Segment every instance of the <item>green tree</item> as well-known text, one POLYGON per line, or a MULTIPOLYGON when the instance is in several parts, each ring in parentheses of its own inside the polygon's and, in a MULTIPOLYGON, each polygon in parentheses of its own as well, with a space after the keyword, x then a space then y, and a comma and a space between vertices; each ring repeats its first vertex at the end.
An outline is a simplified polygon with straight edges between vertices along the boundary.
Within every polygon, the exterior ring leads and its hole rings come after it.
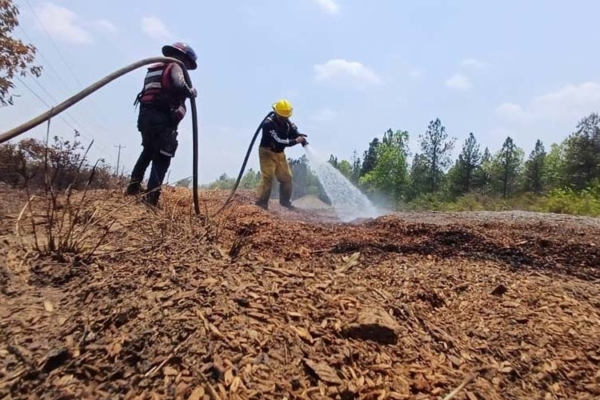
POLYGON ((493 158, 490 152, 488 146, 484 150, 481 160, 479 168, 475 170, 475 174, 473 185, 474 189, 482 192, 486 192, 490 188, 491 182, 492 167, 493 163, 493 158))
POLYGON ((475 138, 473 133, 470 133, 463 146, 455 167, 455 174, 451 180, 455 182, 460 194, 469 192, 473 189, 476 170, 481 166, 482 156, 480 151, 480 147, 475 138))
POLYGON ((259 185, 261 180, 261 176, 260 172, 254 171, 251 167, 243 176, 240 181, 239 188, 242 189, 256 189, 259 185))
POLYGON ((208 184, 207 187, 210 189, 220 189, 227 190, 232 189, 235 183, 235 178, 231 177, 230 177, 225 173, 223 173, 218 179, 208 184))
POLYGON ((342 161, 339 161, 337 166, 336 169, 338 169, 347 179, 351 180, 353 170, 352 165, 349 161, 345 160, 340 160, 342 161))
POLYGON ((353 167, 348 160, 340 160, 332 155, 330 155, 329 164, 330 164, 344 175, 347 179, 351 180, 352 175, 353 171, 353 167))
POLYGON ((418 197, 422 194, 428 192, 429 188, 428 173, 429 169, 427 159, 424 155, 420 154, 415 154, 411 167, 410 174, 410 191, 408 196, 410 200, 414 199, 418 197))
POLYGON ((9 93, 14 87, 13 80, 16 75, 25 76, 30 74, 36 77, 40 76, 42 71, 42 67, 33 65, 37 49, 32 44, 26 44, 19 40, 12 37, 12 32, 19 24, 18 18, 19 14, 18 6, 14 4, 12 0, 0 0, 0 105, 4 106, 13 104, 13 96, 9 93))
POLYGON ((600 178, 600 116, 596 113, 592 113, 577 124, 576 131, 566 140, 565 155, 565 174, 568 181, 575 189, 580 190, 588 186, 595 180, 600 178))
POLYGON ((465 193, 464 184, 464 177, 465 173, 463 165, 456 159, 454 164, 448 171, 446 175, 446 181, 447 185, 445 188, 446 195, 449 195, 449 199, 455 199, 459 197, 465 193))
POLYGON ((545 166, 546 152, 543 144, 539 138, 536 142, 534 150, 530 154, 529 158, 525 164, 525 190, 539 194, 543 191, 545 183, 544 181, 545 177, 545 166))
POLYGON ((549 189, 555 189, 563 186, 565 181, 565 157, 564 153, 566 140, 559 144, 554 143, 550 146, 550 150, 545 158, 545 162, 544 175, 543 179, 549 189))
POLYGON ((377 149, 381 143, 378 138, 374 138, 369 144, 368 150, 364 152, 363 162, 362 165, 360 176, 364 176, 370 172, 374 169, 377 162, 377 149))
POLYGON ((492 168, 492 180, 495 185, 497 191, 501 193, 505 199, 514 193, 515 188, 518 186, 518 181, 522 167, 524 154, 522 149, 518 148, 511 137, 507 137, 501 149, 494 158, 492 168))
POLYGON ((409 136, 407 131, 394 131, 389 130, 384 134, 384 138, 377 147, 375 157, 377 161, 373 169, 365 175, 360 178, 360 184, 367 188, 368 192, 382 194, 391 202, 395 202, 401 199, 406 189, 408 182, 408 172, 407 161, 409 152, 408 147, 409 136))
POLYGON ((328 161, 330 164, 336 168, 337 168, 338 164, 338 159, 334 155, 330 155, 330 157, 328 161))
POLYGON ((430 122, 424 135, 420 135, 419 140, 422 154, 426 159, 428 170, 429 191, 433 193, 437 191, 439 187, 441 176, 446 168, 451 164, 452 160, 450 155, 454 147, 455 138, 448 139, 446 131, 439 118, 430 122))

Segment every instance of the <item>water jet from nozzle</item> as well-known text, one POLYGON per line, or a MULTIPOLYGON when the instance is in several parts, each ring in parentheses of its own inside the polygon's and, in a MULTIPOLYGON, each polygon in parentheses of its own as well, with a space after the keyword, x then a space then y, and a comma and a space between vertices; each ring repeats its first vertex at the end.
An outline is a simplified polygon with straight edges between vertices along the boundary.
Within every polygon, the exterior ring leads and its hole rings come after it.
POLYGON ((356 219, 363 218, 376 218, 386 213, 374 206, 370 200, 357 188, 338 170, 323 158, 306 142, 303 146, 309 162, 309 167, 317 177, 329 199, 339 219, 344 222, 349 222, 356 219))

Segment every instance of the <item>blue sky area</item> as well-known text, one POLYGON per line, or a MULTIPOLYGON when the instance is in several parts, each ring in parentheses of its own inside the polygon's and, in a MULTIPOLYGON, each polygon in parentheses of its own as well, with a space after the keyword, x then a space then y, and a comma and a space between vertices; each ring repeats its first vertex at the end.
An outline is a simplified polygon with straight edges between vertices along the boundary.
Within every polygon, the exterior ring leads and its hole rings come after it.
MULTIPOLYGON (((417 138, 433 118, 440 117, 449 134, 458 138, 456 154, 470 131, 483 145, 497 151, 508 134, 529 153, 538 137, 548 146, 569 134, 581 117, 600 109, 600 54, 596 49, 600 34, 597 23, 600 2, 592 0, 561 1, 557 0, 502 1, 440 0, 401 1, 397 0, 222 0, 216 1, 90 0, 19 0, 21 25, 14 34, 39 47, 38 61, 46 68, 40 80, 27 78, 22 81, 49 105, 57 104, 96 80, 133 61, 160 54, 161 45, 183 39, 195 48, 199 56, 199 68, 192 72, 200 115, 200 182, 214 180, 223 172, 236 175, 257 125, 277 98, 286 97, 295 105, 294 120, 319 153, 349 159, 355 149, 362 155, 371 139, 389 128, 409 130, 412 150, 417 150, 417 138)), ((102 89, 64 114, 52 122, 52 134, 69 136, 75 126, 84 134, 84 142, 95 139, 93 155, 116 165, 118 143, 124 146, 120 161, 130 170, 141 149, 133 101, 141 86, 145 70, 140 69, 102 89)), ((5 131, 49 109, 20 82, 16 80, 16 106, 0 108, 0 131, 5 131)), ((180 147, 171 167, 171 181, 191 175, 191 119, 189 113, 180 130, 180 147)), ((44 138, 45 126, 31 130, 28 136, 44 138)), ((304 153, 299 145, 286 152, 296 158, 304 153)), ((248 166, 258 168, 256 148, 248 166)))

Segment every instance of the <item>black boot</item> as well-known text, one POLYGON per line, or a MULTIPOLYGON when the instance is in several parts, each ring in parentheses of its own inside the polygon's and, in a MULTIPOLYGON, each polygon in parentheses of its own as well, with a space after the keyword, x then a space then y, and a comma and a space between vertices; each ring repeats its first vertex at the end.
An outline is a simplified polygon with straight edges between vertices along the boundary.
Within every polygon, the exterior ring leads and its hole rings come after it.
POLYGON ((159 208, 158 203, 160 195, 160 191, 155 190, 155 191, 150 192, 145 194, 142 198, 142 202, 145 204, 155 208, 159 208))
POLYGON ((298 209, 289 202, 281 202, 280 204, 281 206, 286 208, 290 210, 291 211, 298 211, 298 209))
POLYGON ((255 203, 255 205, 260 207, 264 209, 264 210, 268 210, 268 201, 257 200, 255 203))
POLYGON ((143 191, 139 182, 131 181, 133 182, 130 182, 126 190, 126 195, 129 196, 135 196, 141 193, 143 191))

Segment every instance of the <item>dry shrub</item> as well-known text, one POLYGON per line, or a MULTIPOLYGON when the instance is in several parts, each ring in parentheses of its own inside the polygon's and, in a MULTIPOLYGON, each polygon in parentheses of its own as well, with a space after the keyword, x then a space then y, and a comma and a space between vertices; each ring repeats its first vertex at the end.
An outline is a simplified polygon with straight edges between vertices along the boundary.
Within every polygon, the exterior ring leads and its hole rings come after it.
POLYGON ((82 154, 78 151, 84 149, 78 139, 79 135, 76 131, 73 143, 55 136, 52 146, 34 139, 23 140, 16 145, 2 145, 0 152, 0 161, 6 173, 3 177, 11 187, 24 187, 28 200, 20 215, 18 225, 27 210, 33 236, 33 248, 40 255, 52 255, 64 259, 89 260, 97 249, 104 243, 115 218, 101 213, 101 205, 89 194, 93 189, 116 187, 118 179, 112 175, 102 159, 91 165, 87 163, 87 156, 93 141, 82 154))
POLYGON ((93 143, 86 150, 79 140, 80 134, 75 130, 73 140, 67 140, 61 137, 54 136, 51 143, 33 139, 24 139, 14 144, 8 143, 0 145, 0 182, 4 183, 13 188, 27 189, 33 192, 43 191, 49 185, 55 190, 66 190, 68 187, 81 190, 85 188, 98 189, 106 189, 113 188, 121 183, 121 179, 113 174, 108 164, 102 158, 93 165, 87 164, 86 155, 93 143), (93 173, 95 179, 89 180, 93 173))
MULTIPOLYGON (((50 187, 38 196, 31 196, 26 206, 28 210, 34 239, 33 247, 39 255, 57 255, 64 259, 73 256, 82 261, 87 261, 105 241, 111 227, 117 220, 108 213, 103 212, 103 203, 108 201, 105 196, 99 201, 91 195, 89 184, 81 191, 70 188, 64 191, 55 191, 50 187)), ((88 182, 93 180, 94 174, 90 175, 88 182)))

